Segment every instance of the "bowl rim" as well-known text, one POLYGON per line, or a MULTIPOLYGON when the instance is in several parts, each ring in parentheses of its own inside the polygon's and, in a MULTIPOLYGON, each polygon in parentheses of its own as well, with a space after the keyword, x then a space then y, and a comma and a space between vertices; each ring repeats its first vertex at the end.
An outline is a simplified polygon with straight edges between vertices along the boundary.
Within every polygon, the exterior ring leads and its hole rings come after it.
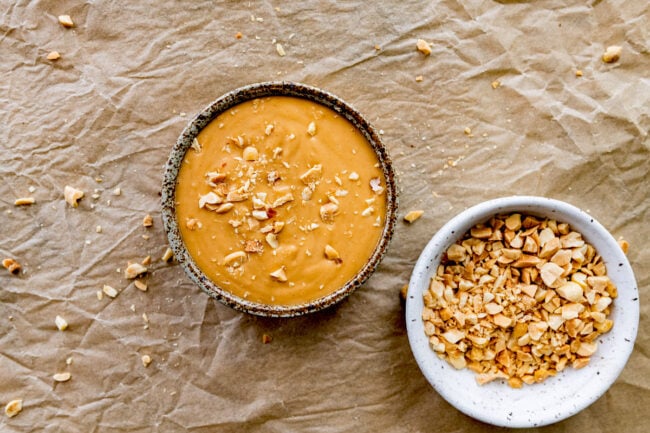
POLYGON ((419 256, 410 279, 406 302, 405 315, 409 344, 417 364, 427 380, 444 399, 463 413, 481 421, 498 426, 519 428, 543 426, 563 420, 577 413, 595 402, 617 379, 631 355, 637 333, 639 320, 639 292, 633 271, 625 255, 612 235, 593 217, 575 206, 559 200, 535 196, 509 196, 486 201, 464 210, 451 219, 433 236, 419 256), (599 351, 603 351, 603 344, 611 345, 612 360, 597 352, 588 366, 580 370, 571 369, 541 383, 515 390, 502 383, 495 382, 480 386, 476 384, 473 371, 457 370, 445 366, 446 362, 438 358, 432 350, 424 333, 422 314, 423 305, 422 294, 428 287, 430 278, 438 267, 442 253, 473 226, 498 214, 507 214, 515 211, 540 216, 556 217, 558 221, 567 222, 594 246, 605 262, 610 277, 617 284, 618 294, 612 313, 614 328, 600 339, 599 351), (591 391, 570 389, 576 393, 568 403, 559 397, 542 410, 531 410, 526 406, 531 404, 530 392, 535 392, 533 401, 558 389, 568 388, 559 376, 564 373, 571 373, 575 382, 581 381, 593 385, 591 391), (450 374, 458 375, 453 378, 463 383, 451 388, 443 381, 450 374), (607 366, 596 371, 588 370, 592 363, 607 366), (504 396, 510 398, 507 403, 502 400, 504 396))
POLYGON ((396 179, 391 160, 378 132, 357 109, 339 97, 322 89, 298 82, 286 81, 270 81, 246 85, 227 92, 212 102, 191 119, 178 138, 164 167, 161 203, 163 226, 175 257, 191 280, 206 293, 220 302, 237 310, 255 315, 269 317, 294 317, 322 310, 340 302, 366 281, 375 270, 383 258, 393 235, 397 218, 398 198, 396 179), (255 302, 237 296, 223 288, 206 276, 196 264, 185 247, 179 230, 174 207, 177 175, 184 156, 192 144, 192 140, 218 115, 239 104, 250 100, 270 96, 288 96, 309 100, 331 109, 349 121, 364 137, 376 154, 386 182, 385 192, 387 205, 385 220, 379 241, 365 265, 345 284, 339 289, 325 296, 307 303, 292 305, 272 305, 255 302))

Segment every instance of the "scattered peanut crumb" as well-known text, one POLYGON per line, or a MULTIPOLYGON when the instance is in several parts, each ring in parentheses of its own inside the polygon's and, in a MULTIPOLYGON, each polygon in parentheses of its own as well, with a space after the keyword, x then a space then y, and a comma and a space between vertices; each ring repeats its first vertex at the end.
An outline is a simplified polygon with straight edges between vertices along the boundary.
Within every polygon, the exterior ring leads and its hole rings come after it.
POLYGON ((331 260, 338 264, 342 263, 342 260, 338 251, 331 246, 331 245, 327 244, 325 247, 324 252, 325 257, 329 260, 331 260))
POLYGON ((115 298, 119 293, 116 289, 111 286, 107 285, 104 285, 102 289, 103 293, 105 294, 111 298, 115 298))
POLYGON ((262 337, 262 342, 263 344, 267 344, 271 342, 272 340, 272 339, 271 335, 267 334, 263 334, 262 337))
POLYGON ((59 331, 65 331, 68 327, 68 322, 62 317, 58 315, 55 318, 55 324, 59 331))
POLYGON ((79 205, 78 201, 84 197, 84 192, 76 188, 66 185, 64 189, 64 197, 66 202, 71 206, 75 208, 79 205))
POLYGON ((21 399, 17 399, 10 401, 5 407, 5 414, 10 418, 11 418, 17 415, 22 411, 23 405, 23 400, 21 399))
POLYGON ((4 258, 2 262, 3 267, 5 267, 9 272, 13 274, 17 274, 19 273, 21 269, 21 265, 15 260, 11 258, 4 258))
POLYGON ((624 239, 620 238, 622 239, 619 239, 618 243, 624 253, 625 254, 627 255, 629 248, 629 242, 624 239))
POLYGON ((431 47, 429 43, 422 39, 418 39, 416 45, 417 50, 419 51, 426 56, 430 55, 432 51, 431 47))
POLYGON ((412 223, 418 219, 423 215, 424 211, 422 210, 411 210, 413 211, 409 211, 404 217, 404 220, 408 222, 408 223, 412 223))
POLYGON ((151 215, 147 214, 143 219, 143 221, 142 223, 144 227, 149 227, 153 226, 153 219, 151 215))
POLYGON ((578 77, 582 77, 583 75, 583 74, 582 70, 579 70, 579 69, 575 71, 575 76, 578 77))
POLYGON ((99 289, 96 293, 97 298, 99 301, 103 300, 103 292, 100 290, 99 289))
POLYGON ((134 283, 135 287, 139 290, 145 292, 146 292, 148 288, 146 283, 144 281, 140 280, 135 280, 134 283))
POLYGON ((238 39, 240 39, 244 36, 243 35, 241 32, 237 32, 235 36, 237 40, 238 39))
POLYGON ((59 52, 55 51, 51 51, 53 52, 48 53, 46 57, 48 61, 49 60, 54 61, 60 59, 61 56, 59 52))
POLYGON ((495 89, 499 88, 501 86, 501 82, 498 80, 496 80, 492 82, 491 85, 492 88, 495 89))
POLYGON ((147 272, 148 271, 146 267, 138 263, 132 263, 127 265, 127 267, 124 274, 126 279, 134 279, 139 276, 147 272))
POLYGON ((280 56, 282 57, 286 55, 286 53, 283 47, 280 43, 277 43, 276 46, 276 50, 279 55, 280 56))
POLYGON ((115 196, 120 196, 121 194, 121 189, 120 187, 116 187, 113 191, 112 194, 115 196))
POLYGON ((151 256, 147 256, 142 260, 141 264, 144 266, 147 266, 151 264, 152 260, 151 256))
POLYGON ((71 373, 67 372, 62 372, 64 373, 58 373, 53 375, 53 377, 54 381, 59 382, 65 382, 71 379, 71 373))
POLYGON ((406 300, 408 292, 408 284, 405 284, 401 287, 400 292, 400 297, 402 300, 406 300))
POLYGON ((70 28, 74 26, 74 23, 69 15, 59 15, 58 18, 59 23, 63 26, 67 28, 70 28))
POLYGON ((285 266, 283 266, 270 273, 270 277, 275 280, 279 282, 287 282, 288 280, 285 270, 285 266))
POLYGON ((421 82, 423 81, 423 77, 422 75, 418 75, 417 77, 416 75, 415 81, 417 82, 421 82))
POLYGON ((374 47, 374 48, 376 51, 380 51, 381 49, 380 45, 376 44, 374 47))
POLYGON ((472 132, 471 128, 467 127, 464 129, 464 133, 469 136, 473 133, 472 132))
POLYGON ((173 259, 173 253, 172 249, 168 247, 162 257, 162 261, 167 262, 168 262, 173 259))
POLYGON ((66 365, 71 365, 73 363, 73 359, 72 357, 68 357, 67 359, 66 357, 66 365))
POLYGON ((102 233, 102 229, 103 230, 101 225, 97 225, 95 230, 97 234, 98 233, 102 233))
POLYGON ((142 355, 141 359, 142 365, 146 368, 151 364, 152 360, 150 356, 148 355, 142 355))
POLYGON ((317 131, 315 122, 311 121, 313 122, 310 122, 307 129, 307 133, 311 136, 315 136, 317 131))
POLYGON ((609 46, 603 54, 602 57, 603 62, 608 63, 613 63, 617 62, 620 58, 621 53, 623 49, 619 46, 609 46))

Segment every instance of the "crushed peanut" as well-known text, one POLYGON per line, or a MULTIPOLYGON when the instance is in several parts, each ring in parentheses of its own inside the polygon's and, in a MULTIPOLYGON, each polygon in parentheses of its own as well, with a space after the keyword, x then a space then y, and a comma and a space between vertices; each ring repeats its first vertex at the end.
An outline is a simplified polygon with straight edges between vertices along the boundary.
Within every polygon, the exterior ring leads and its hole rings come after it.
POLYGON ((125 278, 130 279, 134 279, 141 275, 146 273, 148 270, 146 267, 138 263, 130 263, 125 270, 125 278))
POLYGON ((491 83, 491 87, 494 89, 496 89, 500 87, 501 86, 501 82, 499 80, 495 80, 491 83))
POLYGON ((262 337, 262 342, 263 344, 267 344, 271 342, 272 341, 272 337, 268 334, 263 334, 262 337))
POLYGON ((134 282, 135 287, 139 290, 145 292, 147 291, 148 287, 145 281, 139 280, 136 279, 134 282))
POLYGON ((151 215, 147 214, 143 219, 143 226, 145 227, 149 227, 153 226, 153 219, 151 215))
POLYGON ((15 260, 11 258, 4 258, 2 262, 3 267, 13 274, 17 274, 19 273, 21 269, 21 265, 15 260))
POLYGON ((54 381, 59 382, 65 382, 70 380, 71 378, 71 373, 67 372, 62 372, 64 373, 58 373, 53 375, 53 377, 54 381))
POLYGON ((416 45, 417 50, 419 51, 426 56, 428 56, 433 52, 429 43, 422 39, 418 39, 416 45))
POLYGON ((623 239, 619 239, 618 243, 621 248, 623 252, 623 253, 627 255, 629 248, 629 242, 623 239))
POLYGON ((457 242, 448 248, 427 291, 423 294, 425 306, 422 316, 432 350, 457 369, 468 368, 475 372, 477 383, 483 384, 502 378, 509 386, 518 388, 526 384, 538 383, 570 366, 580 368, 586 366, 597 349, 597 337, 611 329, 613 321, 607 318, 618 290, 608 276, 601 255, 568 225, 554 220, 516 214, 494 216, 486 223, 476 225, 457 242))
POLYGON ((622 52, 622 47, 618 46, 609 46, 603 54, 602 57, 602 61, 606 63, 614 63, 618 61, 622 52))
POLYGON ((315 136, 317 131, 315 122, 311 121, 313 122, 310 122, 307 129, 307 133, 311 136, 315 136))
POLYGON ((406 300, 408 292, 408 283, 402 286, 400 290, 400 297, 402 300, 406 300))
POLYGON ((275 280, 280 282, 284 282, 288 281, 284 265, 276 270, 270 273, 270 277, 275 280))
POLYGON ((422 210, 411 210, 413 211, 409 211, 404 217, 404 220, 408 222, 408 223, 412 223, 418 219, 423 215, 424 211, 422 210))
POLYGON ((141 359, 142 365, 146 368, 151 364, 152 360, 152 358, 148 355, 144 354, 146 355, 142 355, 141 359))
POLYGON ((5 407, 5 414, 10 418, 11 418, 17 415, 22 411, 23 405, 23 400, 21 399, 17 399, 10 401, 5 407))
POLYGON ((67 203, 71 206, 76 208, 79 204, 79 200, 84 197, 84 192, 76 188, 66 185, 64 189, 64 198, 67 203))
POLYGON ((58 315, 55 318, 55 324, 59 331, 65 331, 68 327, 68 322, 62 317, 58 315))
POLYGON ((172 260, 174 256, 173 257, 173 252, 171 248, 168 247, 165 251, 165 252, 161 258, 163 262, 168 262, 172 260))
POLYGON ((324 253, 325 257, 329 260, 331 260, 338 264, 342 263, 342 260, 338 251, 329 244, 325 246, 324 253))
POLYGON ((59 52, 55 51, 51 51, 53 52, 49 52, 46 57, 48 61, 49 60, 54 61, 60 59, 61 56, 59 52))
POLYGON ((59 23, 63 26, 67 28, 70 28, 74 26, 74 23, 69 15, 59 15, 58 18, 59 23))
POLYGON ((111 286, 107 285, 104 285, 102 289, 102 292, 111 298, 115 298, 119 293, 116 289, 111 286))
POLYGON ((283 47, 280 43, 277 43, 276 46, 276 50, 279 56, 283 57, 287 54, 286 53, 283 47))
POLYGON ((15 206, 19 206, 30 205, 35 203, 35 199, 32 197, 23 197, 15 200, 14 203, 15 206))

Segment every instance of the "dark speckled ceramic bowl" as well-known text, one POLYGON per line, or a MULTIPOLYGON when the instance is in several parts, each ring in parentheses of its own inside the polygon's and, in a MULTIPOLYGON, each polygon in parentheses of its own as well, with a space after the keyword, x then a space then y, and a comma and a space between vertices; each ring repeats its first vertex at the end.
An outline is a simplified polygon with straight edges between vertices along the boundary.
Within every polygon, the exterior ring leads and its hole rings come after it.
POLYGON ((234 309, 257 315, 272 317, 289 317, 302 315, 320 310, 338 303, 366 281, 374 271, 383 257, 393 234, 396 219, 398 199, 395 178, 390 159, 376 131, 358 111, 339 98, 325 91, 302 84, 290 82, 269 82, 249 85, 227 93, 216 100, 195 117, 183 131, 173 148, 165 168, 162 190, 162 214, 164 227, 175 257, 188 275, 204 292, 234 309), (236 105, 249 100, 269 96, 289 96, 303 98, 323 105, 337 112, 353 124, 363 135, 373 148, 379 160, 386 182, 387 212, 381 238, 374 251, 360 271, 341 288, 328 295, 306 304, 294 305, 269 305, 249 301, 233 294, 207 277, 196 264, 186 249, 178 227, 175 208, 176 181, 181 164, 194 139, 204 127, 220 114, 236 105))

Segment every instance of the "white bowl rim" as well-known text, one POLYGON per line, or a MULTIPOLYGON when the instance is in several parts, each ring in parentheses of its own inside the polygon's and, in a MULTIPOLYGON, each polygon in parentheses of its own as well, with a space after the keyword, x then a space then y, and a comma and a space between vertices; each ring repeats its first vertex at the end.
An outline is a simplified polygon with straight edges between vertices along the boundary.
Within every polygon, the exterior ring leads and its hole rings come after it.
POLYGON ((484 422, 498 426, 522 428, 543 426, 568 418, 595 402, 614 383, 624 367, 633 349, 639 322, 639 293, 633 271, 625 255, 612 235, 589 214, 570 204, 551 198, 532 196, 510 196, 487 201, 469 208, 455 216, 440 229, 427 244, 415 265, 409 284, 405 312, 407 332, 411 349, 418 365, 427 380, 445 400, 467 415, 484 422), (456 370, 435 355, 428 342, 421 317, 423 307, 422 292, 428 288, 430 278, 438 266, 441 253, 477 223, 485 221, 494 215, 515 212, 551 217, 559 221, 569 223, 574 230, 581 232, 586 241, 592 244, 603 258, 608 270, 608 275, 618 287, 618 293, 611 316, 615 324, 610 332, 599 337, 599 348, 588 367, 578 370, 569 368, 542 383, 515 389, 502 382, 495 382, 480 386, 475 381, 475 374, 468 370, 456 370), (581 387, 566 386, 573 382, 581 387))

